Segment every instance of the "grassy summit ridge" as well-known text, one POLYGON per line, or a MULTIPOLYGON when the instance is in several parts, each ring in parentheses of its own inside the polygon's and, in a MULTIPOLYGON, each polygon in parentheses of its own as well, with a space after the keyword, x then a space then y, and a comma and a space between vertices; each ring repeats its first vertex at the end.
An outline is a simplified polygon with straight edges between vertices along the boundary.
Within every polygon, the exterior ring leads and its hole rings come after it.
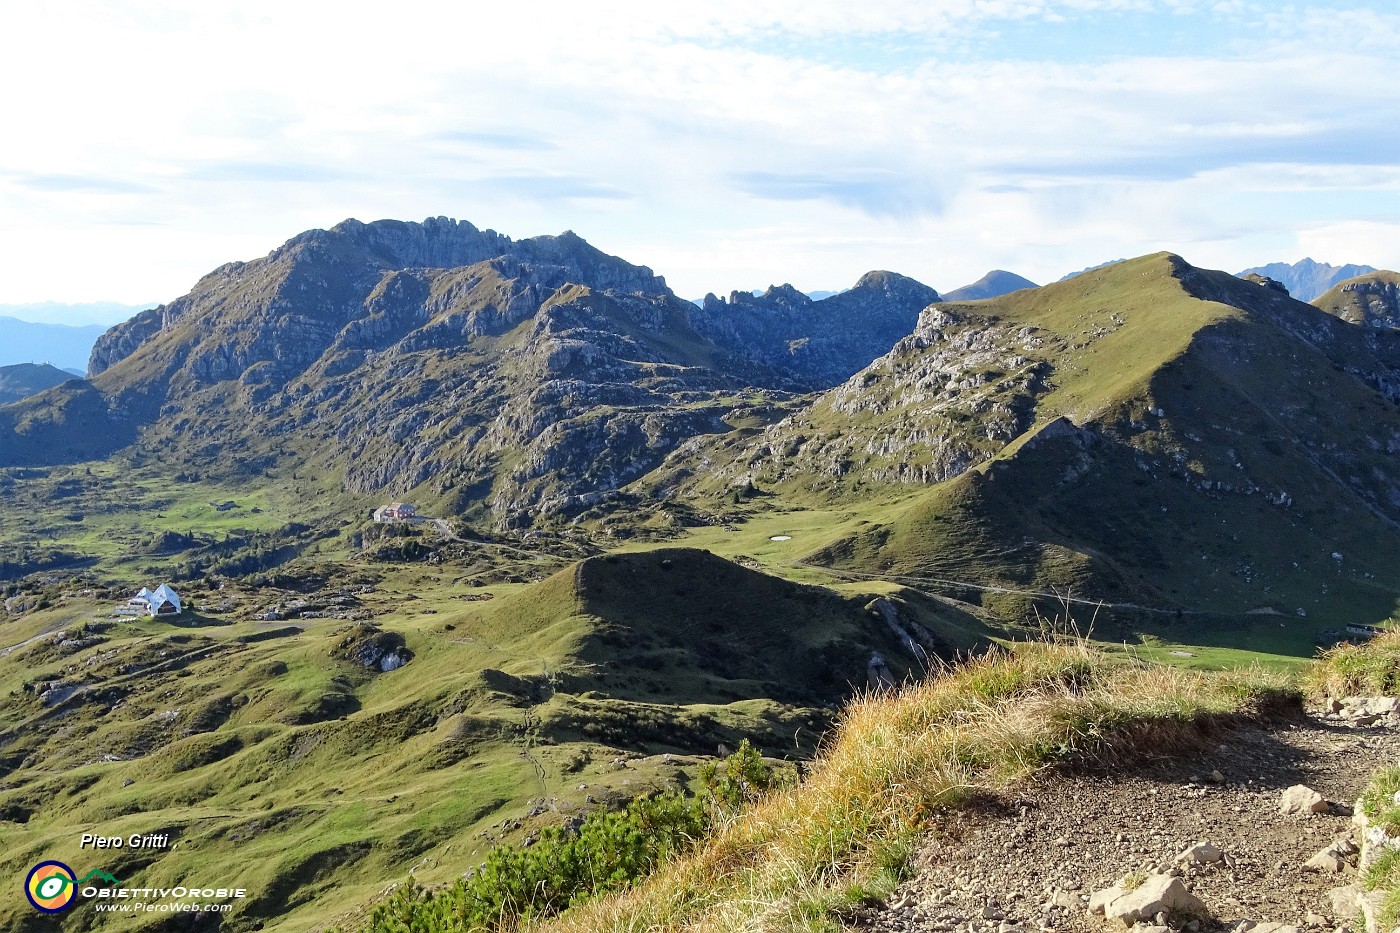
MULTIPOLYGON (((901 515, 820 549, 812 559, 840 569, 910 579, 966 581, 1024 591, 1073 590, 1081 596, 1166 611, 1241 616, 1252 610, 1339 625, 1357 618, 1385 619, 1397 608, 1400 577, 1379 555, 1400 548, 1400 475, 1391 452, 1400 437, 1396 390, 1400 343, 1388 333, 1361 331, 1265 287, 1193 268, 1163 253, 975 306, 988 327, 1021 326, 1058 349, 1033 400, 1035 424, 981 462, 922 494, 901 515)), ((1294 621, 1295 631, 1318 625, 1294 621)))

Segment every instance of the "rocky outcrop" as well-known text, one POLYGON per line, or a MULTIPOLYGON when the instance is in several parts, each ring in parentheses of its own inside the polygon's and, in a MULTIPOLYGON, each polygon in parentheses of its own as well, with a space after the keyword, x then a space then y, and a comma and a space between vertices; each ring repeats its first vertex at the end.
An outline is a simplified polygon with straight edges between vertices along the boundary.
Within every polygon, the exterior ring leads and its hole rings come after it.
POLYGON ((1400 274, 1386 271, 1374 271, 1339 284, 1314 300, 1313 304, 1328 313, 1350 323, 1373 328, 1400 329, 1400 274))
POLYGON ((377 673, 386 673, 397 669, 408 663, 414 656, 412 651, 407 648, 404 637, 396 632, 382 630, 370 623, 360 622, 341 639, 333 653, 337 657, 377 673))
POLYGON ((781 420, 730 453, 706 475, 705 482, 765 488, 789 482, 864 484, 932 484, 954 477, 987 460, 1033 425, 1038 396, 1046 390, 1053 368, 1047 359, 1045 335, 1033 328, 996 322, 968 312, 934 304, 923 310, 912 333, 899 340, 890 351, 801 410, 781 420))
POLYGON ((809 388, 826 388, 841 382, 885 352, 915 327, 920 310, 940 300, 937 291, 912 279, 885 271, 868 272, 849 290, 815 302, 788 284, 773 286, 760 296, 735 291, 726 299, 707 294, 700 308, 689 314, 695 330, 732 355, 794 374, 809 388))

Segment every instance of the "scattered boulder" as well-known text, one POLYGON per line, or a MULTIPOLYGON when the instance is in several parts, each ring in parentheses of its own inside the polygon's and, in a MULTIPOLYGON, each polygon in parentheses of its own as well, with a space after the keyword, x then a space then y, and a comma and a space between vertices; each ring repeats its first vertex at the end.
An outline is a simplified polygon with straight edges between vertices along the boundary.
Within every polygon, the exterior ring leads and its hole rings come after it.
POLYGON ((1279 807, 1279 811, 1284 814, 1325 813, 1329 808, 1328 803, 1322 795, 1302 784, 1292 786, 1283 792, 1279 807))
POLYGON ((33 608, 37 602, 37 598, 30 594, 20 594, 5 599, 4 603, 4 607, 7 614, 16 616, 21 615, 33 608))
POLYGON ((1343 837, 1335 841, 1305 862, 1303 867, 1305 871, 1338 873, 1343 871, 1348 866, 1350 857, 1355 855, 1358 851, 1357 847, 1349 838, 1343 837))
POLYGON ((1090 912, 1101 914, 1107 919, 1120 921, 1127 927, 1139 921, 1152 921, 1160 914, 1204 917, 1209 914, 1205 904, 1189 891, 1180 879, 1168 875, 1154 874, 1135 887, 1129 888, 1122 884, 1094 893, 1090 901, 1090 912))
POLYGON ((1198 842, 1177 856, 1176 861, 1191 864, 1199 864, 1220 863, 1224 858, 1224 852, 1210 842, 1198 842))

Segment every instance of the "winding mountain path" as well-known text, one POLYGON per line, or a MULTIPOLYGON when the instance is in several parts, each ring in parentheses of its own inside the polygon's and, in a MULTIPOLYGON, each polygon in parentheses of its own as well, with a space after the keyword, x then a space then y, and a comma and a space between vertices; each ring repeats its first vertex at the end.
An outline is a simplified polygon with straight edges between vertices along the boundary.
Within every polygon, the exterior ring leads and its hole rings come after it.
POLYGON ((1310 871, 1304 864, 1332 841, 1353 832, 1350 807, 1378 768, 1396 763, 1400 752, 1400 722, 1386 719, 1365 727, 1313 713, 1272 726, 1248 726, 1220 734, 1200 753, 1178 756, 1160 755, 1128 770, 1070 775, 1047 774, 1013 794, 997 797, 952 819, 945 831, 928 839, 914 861, 918 872, 882 907, 852 918, 851 928, 894 933, 1010 933, 1014 930, 1101 933, 1109 926, 1088 911, 1089 895, 1128 876, 1173 871, 1206 905, 1223 930, 1235 929, 1241 920, 1331 930, 1354 919, 1333 914, 1329 891, 1357 880, 1353 867, 1339 873, 1310 871), (1320 792, 1334 806, 1323 814, 1285 815, 1278 808, 1283 790, 1301 782, 1320 792), (1178 861, 1178 855, 1203 840, 1224 850, 1224 862, 1190 867, 1178 861))

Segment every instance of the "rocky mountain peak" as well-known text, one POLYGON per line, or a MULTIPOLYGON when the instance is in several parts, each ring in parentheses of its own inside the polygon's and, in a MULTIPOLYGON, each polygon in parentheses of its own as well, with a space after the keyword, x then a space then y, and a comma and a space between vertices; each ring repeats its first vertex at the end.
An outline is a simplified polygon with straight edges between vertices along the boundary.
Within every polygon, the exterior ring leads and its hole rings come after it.
POLYGON ((1252 273, 1258 274, 1281 282, 1292 296, 1303 301, 1313 301, 1341 282, 1362 275, 1376 271, 1372 266, 1353 264, 1338 266, 1305 258, 1295 263, 1276 262, 1240 271, 1237 276, 1243 278, 1252 273))
POLYGON ((938 300, 936 291, 912 278, 897 273, 881 270, 872 270, 862 275, 857 281, 852 290, 876 290, 889 294, 900 294, 919 293, 926 296, 931 294, 929 302, 938 300))
POLYGON ((852 289, 815 301, 789 284, 772 286, 760 295, 735 291, 727 302, 709 293, 691 317, 693 328, 735 356, 794 373, 807 388, 826 388, 840 383, 912 331, 922 308, 939 300, 937 291, 908 277, 882 270, 865 273, 852 289))

